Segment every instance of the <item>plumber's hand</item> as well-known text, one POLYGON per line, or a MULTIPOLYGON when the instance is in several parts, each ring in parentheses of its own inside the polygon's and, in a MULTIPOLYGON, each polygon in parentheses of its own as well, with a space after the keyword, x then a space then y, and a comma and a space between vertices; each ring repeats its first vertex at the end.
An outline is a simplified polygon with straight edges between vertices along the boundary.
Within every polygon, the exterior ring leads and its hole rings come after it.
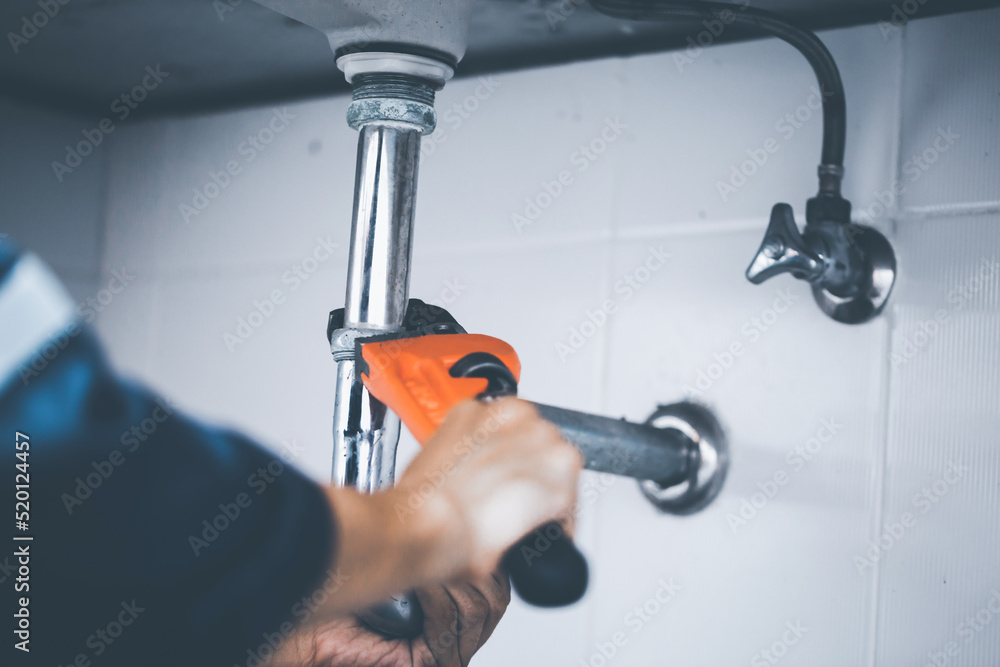
POLYGON ((326 608, 308 626, 300 627, 267 667, 337 667, 464 667, 492 633, 510 600, 510 585, 506 573, 497 573, 502 555, 521 537, 554 518, 569 523, 583 460, 579 452, 527 402, 504 397, 488 404, 469 400, 453 409, 437 432, 403 474, 395 488, 367 496, 347 489, 328 489, 338 528, 338 546, 335 564, 339 584, 326 608), (368 630, 349 614, 398 592, 415 588, 424 613, 424 633, 415 640, 388 640, 368 630))
POLYGON ((436 585, 484 580, 498 569, 503 554, 520 538, 546 522, 558 519, 570 524, 579 474, 583 464, 582 454, 562 438, 557 428, 540 418, 532 404, 508 396, 488 403, 468 400, 454 408, 392 489, 369 495, 346 489, 327 489, 338 528, 338 546, 334 564, 341 583, 327 606, 323 620, 362 609, 401 591, 430 588, 436 585))
POLYGON ((581 453, 563 438, 556 427, 539 417, 535 408, 528 402, 508 397, 489 402, 468 401, 457 406, 400 478, 395 491, 400 497, 397 513, 401 521, 424 513, 423 520, 439 526, 441 543, 448 546, 439 557, 441 569, 435 574, 445 580, 460 577, 483 577, 496 570, 504 553, 521 537, 555 517, 570 523, 579 474, 584 462, 581 453))
POLYGON ((389 640, 370 631, 352 616, 335 620, 322 625, 302 629, 283 644, 278 654, 268 663, 268 667, 464 667, 491 635, 510 601, 510 586, 506 573, 497 573, 474 583, 433 586, 417 594, 425 615, 424 633, 413 640, 389 640))

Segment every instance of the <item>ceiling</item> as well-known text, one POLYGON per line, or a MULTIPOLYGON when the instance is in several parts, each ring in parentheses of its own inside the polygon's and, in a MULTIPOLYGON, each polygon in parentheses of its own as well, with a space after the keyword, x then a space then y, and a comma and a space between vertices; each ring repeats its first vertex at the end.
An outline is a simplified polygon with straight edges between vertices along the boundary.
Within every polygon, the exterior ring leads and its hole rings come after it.
MULTIPOLYGON (((179 114, 317 96, 346 90, 324 34, 248 0, 3 0, 0 18, 8 43, 0 48, 0 90, 8 96, 74 113, 106 115, 113 101, 141 81, 149 65, 171 74, 138 108, 134 115, 179 114), (39 12, 40 3, 56 15, 35 34, 23 28, 25 17, 39 12)), ((458 70, 461 76, 584 59, 685 47, 693 26, 685 23, 631 23, 602 16, 580 0, 478 0, 471 29, 467 54, 458 70)), ((778 12, 801 25, 815 29, 889 20, 902 0, 752 0, 753 6, 778 12)), ((1000 0, 908 0, 907 6, 916 6, 915 18, 1000 5, 1000 0)), ((731 29, 720 42, 749 37, 731 29)))

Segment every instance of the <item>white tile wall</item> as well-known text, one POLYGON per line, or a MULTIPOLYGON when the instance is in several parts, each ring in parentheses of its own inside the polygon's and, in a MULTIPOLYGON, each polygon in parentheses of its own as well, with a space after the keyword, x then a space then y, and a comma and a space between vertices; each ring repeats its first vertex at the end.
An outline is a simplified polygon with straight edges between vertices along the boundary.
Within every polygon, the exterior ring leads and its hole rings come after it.
POLYGON ((996 86, 1000 69, 1000 12, 990 10, 957 15, 928 21, 914 21, 907 27, 905 75, 901 114, 906 131, 902 134, 900 180, 907 188, 902 197, 904 206, 917 209, 990 203, 994 209, 1000 207, 1000 176, 995 169, 1000 159, 1000 108, 996 86))
POLYGON ((20 244, 42 255, 66 282, 95 278, 102 244, 102 219, 105 194, 103 173, 109 146, 104 140, 69 173, 53 171, 53 162, 65 163, 68 145, 75 146, 84 139, 82 131, 92 129, 91 120, 57 114, 0 98, 0 143, 3 147, 4 160, 0 160, 0 180, 3 184, 4 212, 0 232, 13 235, 20 244))
MULTIPOLYGON (((786 277, 756 288, 742 278, 775 202, 788 201, 801 214, 814 189, 821 123, 815 114, 786 140, 776 123, 808 101, 812 80, 807 65, 782 43, 764 41, 714 48, 679 68, 673 53, 597 61, 451 82, 439 96, 440 130, 425 143, 417 211, 412 294, 448 307, 467 328, 510 340, 524 362, 522 395, 544 402, 642 420, 657 404, 683 398, 685 386, 717 412, 730 433, 733 463, 726 489, 712 508, 685 520, 656 514, 631 482, 585 475, 590 498, 580 516, 579 540, 592 561, 592 589, 584 602, 568 610, 540 612, 516 602, 475 665, 627 666, 771 664, 761 653, 799 623, 801 637, 780 661, 788 665, 923 665, 948 649, 948 665, 987 667, 1000 662, 1000 619, 987 606, 1000 584, 1000 440, 996 435, 1000 406, 1000 66, 997 51, 1000 9, 912 21, 903 31, 864 26, 822 34, 842 68, 849 101, 848 194, 861 218, 873 217, 896 245, 902 276, 885 317, 863 327, 840 326, 819 313, 804 285, 786 277), (771 136, 782 146, 728 202, 721 199, 715 183, 771 136), (949 126, 960 136, 919 179, 908 181, 907 161, 949 126), (618 308, 578 352, 560 355, 558 345, 610 298, 618 308), (745 525, 733 525, 744 504, 781 471, 788 480, 745 525), (907 510, 916 523, 867 566, 860 559, 907 510), (819 435, 825 421, 837 431, 809 461, 796 459, 795 450, 819 435), (937 482, 948 490, 925 514, 913 495, 937 482), (896 180, 906 185, 902 201, 877 205, 896 180), (970 467, 956 484, 941 483, 951 462, 970 467), (647 275, 639 270, 652 251, 670 257, 647 275), (616 284, 629 273, 645 283, 631 295, 616 284), (664 582, 680 587, 669 603, 656 602, 664 582), (626 640, 610 660, 602 654, 619 631, 626 640), (980 614, 981 631, 960 625, 980 614), (940 309, 945 315, 932 334, 927 328, 940 309), (594 160, 580 149, 593 142, 594 160), (725 357, 734 342, 743 353, 725 357)), ((74 120, 26 117, 14 133, 20 165, 5 160, 4 176, 19 179, 11 231, 57 264, 80 299, 99 290, 111 269, 130 268, 139 276, 97 321, 118 363, 202 416, 237 425, 274 447, 291 438, 308 447, 301 466, 318 479, 328 475, 332 366, 323 336, 327 311, 342 304, 356 137, 344 124, 345 97, 288 105, 292 119, 252 161, 241 143, 267 126, 276 111, 266 108, 123 127, 112 138, 105 199, 96 166, 69 187, 53 188, 44 172, 65 139, 26 139, 53 125, 72 139, 74 120), (286 299, 250 338, 231 353, 222 337, 276 288, 286 299), (189 224, 179 209, 232 159, 241 170, 189 224), (327 236, 339 246, 297 290, 283 276, 327 236), (44 233, 23 220, 44 220, 44 233)), ((403 463, 416 451, 411 439, 403 439, 403 463)))
POLYGON ((656 402, 678 401, 683 386, 695 388, 695 397, 713 407, 728 426, 734 459, 726 490, 713 506, 693 518, 664 517, 645 506, 634 484, 617 484, 599 506, 601 547, 594 556, 594 594, 599 601, 594 640, 604 641, 620 629, 631 638, 623 654, 629 665, 657 665, 664 655, 683 665, 745 664, 784 632, 785 622, 800 622, 809 630, 792 652, 796 664, 821 664, 835 654, 842 665, 862 663, 869 625, 865 613, 873 590, 851 568, 851 555, 865 543, 874 513, 875 468, 879 451, 884 321, 849 330, 823 317, 804 286, 785 280, 755 288, 742 277, 746 257, 754 251, 760 232, 675 236, 619 245, 613 276, 635 272, 652 245, 662 243, 673 257, 611 320, 607 410, 640 419, 650 414, 656 402), (645 629, 622 621, 630 609, 653 596, 660 577, 673 577, 683 590, 645 629), (794 450, 815 436, 828 439, 810 462, 794 456, 794 450), (709 617, 713 628, 725 629, 725 639, 706 649, 705 625, 709 617), (743 505, 770 487, 773 496, 754 514, 743 505), (742 354, 730 354, 734 342, 742 346, 742 354))
MULTIPOLYGON (((815 194, 823 117, 817 110, 816 80, 808 64, 789 46, 775 39, 744 44, 723 46, 690 56, 685 53, 642 56, 625 61, 625 100, 623 117, 629 124, 622 159, 628 170, 621 175, 615 213, 620 229, 648 228, 659 231, 672 224, 699 227, 698 223, 767 218, 774 203, 787 201, 804 217, 805 200, 815 194), (735 192, 720 187, 720 183, 735 187, 735 192), (773 140, 771 155, 763 148, 773 140)), ((849 125, 844 196, 859 203, 891 182, 898 121, 899 74, 901 59, 900 38, 883 41, 873 26, 823 33, 823 39, 840 65, 847 92, 849 125)))
POLYGON ((581 233, 600 235, 609 229, 617 167, 625 153, 626 113, 622 108, 622 61, 611 60, 454 81, 446 86, 438 97, 439 127, 425 143, 418 200, 418 242, 449 246, 504 243, 511 247, 539 238, 560 239, 581 233))
MULTIPOLYGON (((988 621, 1000 614, 1000 520, 1000 438, 997 434, 997 415, 1000 404, 1000 270, 999 215, 912 221, 901 226, 896 247, 912 269, 900 283, 891 312, 895 321, 890 362, 892 375, 883 520, 899 534, 904 513, 914 517, 898 540, 891 534, 879 559, 878 664, 898 665, 920 664, 943 652, 960 665, 995 665, 1000 652, 1000 623, 988 621), (985 608, 985 621, 968 622, 985 608)), ((874 568, 864 567, 864 576, 871 580, 874 568)))
POLYGON ((71 296, 87 312, 94 312, 97 330, 115 340, 109 351, 112 359, 141 376, 153 380, 154 376, 144 372, 151 331, 147 325, 151 316, 152 292, 132 280, 120 295, 105 291, 114 271, 122 272, 126 280, 135 273, 137 266, 133 260, 101 266, 103 253, 109 157, 113 149, 107 136, 69 172, 53 169, 53 162, 66 164, 68 147, 76 148, 95 127, 94 119, 65 116, 5 99, 0 101, 0 143, 4 151, 4 159, 0 161, 0 179, 3 183, 4 216, 0 224, 0 233, 9 235, 22 246, 41 255, 63 280, 71 296), (113 333, 122 329, 136 334, 120 338, 113 333))
POLYGON ((298 260, 316 236, 332 235, 334 241, 346 243, 349 237, 355 155, 353 131, 342 123, 347 100, 336 98, 321 102, 274 107, 172 121, 160 121, 120 129, 112 162, 107 223, 107 264, 133 262, 144 276, 219 275, 228 272, 284 268, 298 260))

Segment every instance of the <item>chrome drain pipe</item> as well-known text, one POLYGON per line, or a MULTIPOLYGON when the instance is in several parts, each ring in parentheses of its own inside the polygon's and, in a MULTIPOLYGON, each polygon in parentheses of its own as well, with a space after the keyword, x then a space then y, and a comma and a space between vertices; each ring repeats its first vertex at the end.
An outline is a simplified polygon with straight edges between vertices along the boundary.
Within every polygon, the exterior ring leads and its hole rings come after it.
MULTIPOLYGON (((411 55, 384 53, 356 53, 343 56, 337 62, 353 86, 353 98, 347 113, 348 124, 359 132, 347 285, 343 322, 330 336, 331 349, 337 368, 333 416, 333 484, 370 493, 392 485, 400 428, 399 417, 369 393, 355 374, 354 339, 395 331, 402 327, 408 303, 412 238, 421 136, 435 130, 434 93, 452 73, 451 68, 431 59, 411 55)), ((403 593, 358 616, 372 628, 387 635, 411 637, 422 631, 422 612, 412 593, 403 593)))
POLYGON ((333 483, 369 492, 392 484, 396 450, 400 427, 398 418, 373 398, 355 378, 354 357, 354 337, 396 330, 401 327, 408 299, 412 227, 420 141, 420 129, 371 123, 360 128, 345 311, 344 327, 333 336, 331 343, 337 370, 333 436, 334 440, 333 483))
POLYGON ((428 59, 399 55, 397 63, 391 53, 372 58, 372 54, 351 54, 339 60, 355 90, 347 115, 349 125, 359 132, 346 296, 343 325, 331 337, 331 349, 338 367, 333 422, 333 483, 369 492, 392 485, 400 426, 398 418, 356 381, 353 355, 355 338, 398 330, 402 326, 408 301, 412 237, 421 136, 434 131, 436 117, 433 106, 435 91, 452 70, 428 59), (365 68, 383 68, 394 63, 401 69, 444 78, 439 82, 412 73, 369 71, 365 68))

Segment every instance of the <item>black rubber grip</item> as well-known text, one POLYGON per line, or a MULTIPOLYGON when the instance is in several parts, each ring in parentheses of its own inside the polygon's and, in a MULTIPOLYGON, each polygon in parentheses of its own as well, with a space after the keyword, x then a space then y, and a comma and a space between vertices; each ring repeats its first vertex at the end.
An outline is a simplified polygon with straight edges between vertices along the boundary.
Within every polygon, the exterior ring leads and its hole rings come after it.
MULTIPOLYGON (((557 607, 570 605, 580 600, 586 591, 589 579, 589 568, 586 560, 559 523, 553 522, 545 525, 525 537, 506 553, 504 564, 510 575, 513 588, 526 603, 541 607, 557 607)), ((454 377, 480 377, 488 380, 487 390, 478 398, 484 399, 517 394, 516 380, 501 360, 487 353, 474 353, 464 357, 453 365, 449 372, 454 377)))
POLYGON ((523 539, 505 555, 504 564, 510 574, 513 588, 526 603, 541 607, 558 607, 570 605, 580 600, 587 590, 589 575, 587 560, 565 533, 561 524, 554 522, 547 524, 523 539))

